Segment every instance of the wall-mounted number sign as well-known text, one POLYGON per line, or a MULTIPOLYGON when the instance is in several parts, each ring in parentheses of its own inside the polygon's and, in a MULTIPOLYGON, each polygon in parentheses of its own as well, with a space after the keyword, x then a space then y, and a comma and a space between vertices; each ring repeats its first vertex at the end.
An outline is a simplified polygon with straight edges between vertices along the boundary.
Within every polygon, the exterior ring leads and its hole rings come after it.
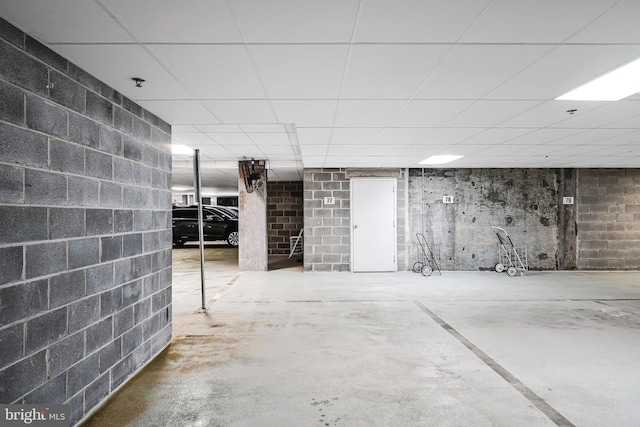
POLYGON ((335 205, 335 197, 324 197, 324 205, 335 205))
POLYGON ((574 198, 572 197, 563 197, 563 204, 566 205, 573 205, 574 203, 574 198))
POLYGON ((442 200, 444 204, 450 204, 454 203, 454 197, 452 196, 443 196, 443 198, 442 200))

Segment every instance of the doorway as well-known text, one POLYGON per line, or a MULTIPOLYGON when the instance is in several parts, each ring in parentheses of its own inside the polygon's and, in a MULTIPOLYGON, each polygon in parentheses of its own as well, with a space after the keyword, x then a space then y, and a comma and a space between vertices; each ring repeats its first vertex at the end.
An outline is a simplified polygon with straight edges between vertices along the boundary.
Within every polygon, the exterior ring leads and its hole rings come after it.
POLYGON ((396 180, 387 178, 352 178, 351 185, 352 272, 389 272, 397 270, 396 256, 397 248, 396 213, 396 180))

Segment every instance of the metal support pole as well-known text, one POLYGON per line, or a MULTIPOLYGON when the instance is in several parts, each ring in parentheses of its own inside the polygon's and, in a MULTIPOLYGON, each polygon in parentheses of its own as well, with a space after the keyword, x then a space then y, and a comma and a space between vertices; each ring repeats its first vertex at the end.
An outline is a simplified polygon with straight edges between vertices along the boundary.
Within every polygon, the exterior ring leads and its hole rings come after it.
POLYGON ((194 159, 194 183, 195 195, 198 211, 198 229, 199 241, 200 257, 201 279, 201 307, 196 311, 201 312, 205 312, 208 310, 206 306, 205 289, 204 255, 204 245, 203 222, 202 197, 201 190, 200 158, 200 150, 195 148, 194 159))

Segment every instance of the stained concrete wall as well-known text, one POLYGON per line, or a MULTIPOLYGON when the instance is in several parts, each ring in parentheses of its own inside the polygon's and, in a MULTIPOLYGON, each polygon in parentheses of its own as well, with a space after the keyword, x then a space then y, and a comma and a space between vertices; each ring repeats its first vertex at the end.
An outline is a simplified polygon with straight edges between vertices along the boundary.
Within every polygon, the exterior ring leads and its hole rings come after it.
POLYGON ((577 225, 578 235, 578 268, 587 270, 598 269, 640 269, 640 169, 579 169, 577 173, 578 177, 577 199, 578 219, 577 225))
POLYGON ((304 216, 303 207, 303 185, 302 181, 278 181, 276 182, 267 182, 267 212, 268 254, 290 254, 290 237, 297 236, 303 226, 303 220, 304 216))
POLYGON ((267 172, 264 160, 239 161, 239 179, 238 188, 239 194, 238 198, 239 204, 239 231, 240 241, 238 255, 240 271, 266 271, 268 267, 267 206, 267 172))
MULTIPOLYGON (((409 174, 409 227, 412 237, 417 233, 423 233, 429 244, 439 247, 442 268, 446 270, 490 270, 499 260, 497 249, 498 238, 490 226, 500 226, 507 231, 514 244, 526 246, 528 263, 531 269, 557 269, 559 255, 559 231, 558 226, 559 212, 558 171, 549 169, 410 169, 409 174), (443 203, 443 196, 454 196, 454 203, 448 204, 443 203)), ((411 259, 416 260, 420 251, 415 244, 410 247, 411 259)), ((572 246, 570 234, 568 248, 572 246)))
POLYGON ((171 177, 170 126, 0 18, 0 403, 68 403, 74 423, 83 417, 168 344, 171 337, 171 177))

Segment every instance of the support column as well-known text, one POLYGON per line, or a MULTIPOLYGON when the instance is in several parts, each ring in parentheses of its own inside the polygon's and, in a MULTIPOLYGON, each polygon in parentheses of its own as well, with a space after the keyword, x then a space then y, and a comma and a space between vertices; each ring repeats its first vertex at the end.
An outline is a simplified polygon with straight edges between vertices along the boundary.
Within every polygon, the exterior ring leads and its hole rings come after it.
POLYGON ((268 267, 267 211, 267 177, 266 162, 262 160, 239 161, 239 181, 238 185, 239 195, 239 234, 240 238, 239 251, 239 271, 266 271, 268 267))

